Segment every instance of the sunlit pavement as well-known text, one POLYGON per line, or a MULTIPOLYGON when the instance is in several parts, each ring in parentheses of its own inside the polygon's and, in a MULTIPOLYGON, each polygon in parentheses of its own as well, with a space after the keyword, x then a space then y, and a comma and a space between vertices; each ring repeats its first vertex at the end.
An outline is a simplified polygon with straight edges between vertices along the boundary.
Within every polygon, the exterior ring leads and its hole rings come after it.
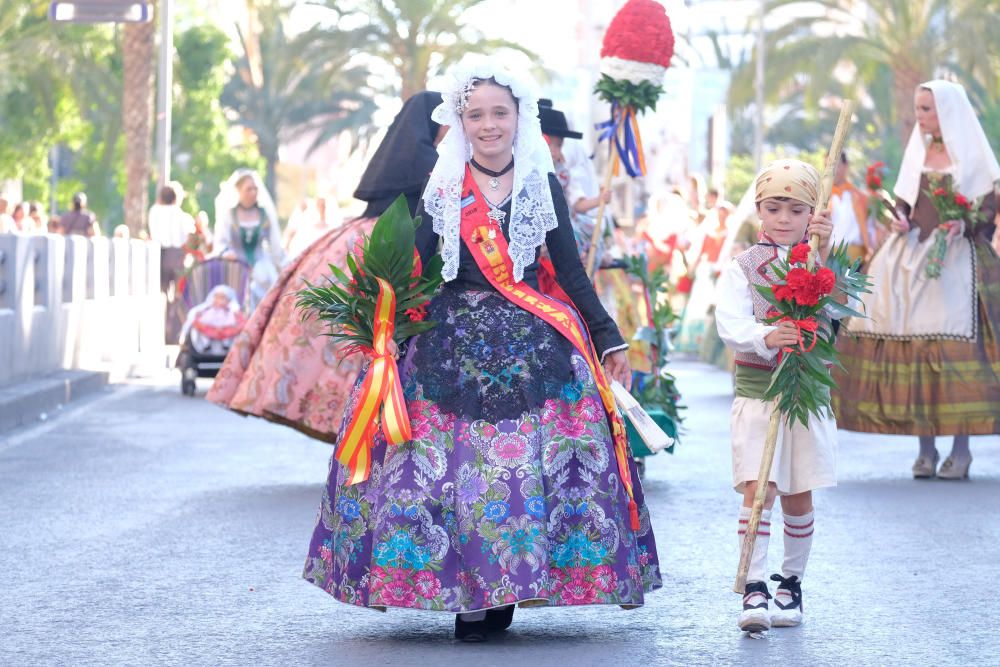
MULTIPOLYGON (((772 664, 776 665, 997 664, 1000 647, 1000 603, 995 592, 1000 560, 1000 437, 974 438, 971 482, 912 481, 908 470, 917 450, 913 439, 841 433, 840 487, 817 494, 816 537, 804 588, 806 623, 801 628, 770 631, 762 640, 744 637, 735 627, 740 598, 730 591, 735 572, 737 495, 731 491, 728 434, 730 379, 724 373, 691 362, 674 365, 688 409, 687 431, 675 455, 649 459, 645 487, 653 514, 666 583, 639 611, 602 608, 518 610, 510 632, 483 645, 458 644, 451 637, 453 618, 443 613, 392 611, 386 614, 343 606, 299 578, 331 449, 283 427, 227 413, 199 398, 182 397, 175 376, 115 387, 71 407, 46 422, 0 437, 0 665, 170 664, 195 665, 559 665, 772 664)), ((781 540, 776 536, 771 543, 771 569, 779 563, 781 540)))

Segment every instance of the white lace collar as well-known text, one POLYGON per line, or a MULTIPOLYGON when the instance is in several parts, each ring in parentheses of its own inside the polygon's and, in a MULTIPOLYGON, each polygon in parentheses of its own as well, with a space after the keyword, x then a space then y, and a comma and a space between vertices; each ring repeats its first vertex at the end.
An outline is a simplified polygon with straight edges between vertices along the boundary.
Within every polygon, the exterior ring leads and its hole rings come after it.
POLYGON ((496 59, 472 56, 465 59, 451 71, 449 80, 442 92, 444 102, 432 112, 432 120, 450 128, 438 148, 439 158, 430 176, 423 198, 425 209, 433 217, 433 230, 442 237, 443 278, 446 282, 456 278, 459 264, 461 210, 461 195, 467 161, 472 157, 471 145, 463 129, 460 112, 475 80, 494 78, 499 83, 510 87, 518 103, 518 123, 513 146, 514 172, 511 206, 509 253, 513 264, 514 281, 522 281, 525 268, 534 262, 537 249, 544 243, 547 232, 557 227, 558 223, 554 209, 548 174, 554 170, 550 152, 543 138, 538 117, 537 95, 532 81, 527 76, 515 75, 496 59))

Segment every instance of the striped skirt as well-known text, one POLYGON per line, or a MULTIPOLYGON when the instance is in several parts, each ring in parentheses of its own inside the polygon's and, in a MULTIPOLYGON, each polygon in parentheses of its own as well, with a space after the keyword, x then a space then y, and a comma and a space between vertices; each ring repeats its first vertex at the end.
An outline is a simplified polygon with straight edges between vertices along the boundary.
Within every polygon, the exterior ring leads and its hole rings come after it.
MULTIPOLYGON (((844 370, 835 369, 834 376, 839 388, 833 395, 833 405, 838 425, 847 430, 873 433, 928 436, 1000 434, 1000 281, 1000 258, 988 244, 977 241, 974 245, 976 254, 978 294, 977 304, 978 334, 974 342, 926 339, 896 340, 873 337, 854 337, 842 334, 837 344, 844 370)), ((942 318, 947 316, 944 304, 940 304, 942 318)))

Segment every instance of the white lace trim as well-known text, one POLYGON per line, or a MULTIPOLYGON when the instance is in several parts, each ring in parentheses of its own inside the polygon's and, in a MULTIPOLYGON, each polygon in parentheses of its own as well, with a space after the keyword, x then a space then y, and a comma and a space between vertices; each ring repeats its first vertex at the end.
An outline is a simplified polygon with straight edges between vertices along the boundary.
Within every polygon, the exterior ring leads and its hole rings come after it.
POLYGON ((456 278, 459 264, 461 208, 460 202, 466 164, 472 156, 471 145, 463 129, 459 110, 466 104, 470 80, 494 78, 500 83, 509 86, 518 102, 518 123, 513 147, 514 177, 509 233, 510 237, 509 247, 515 281, 522 281, 525 268, 534 262, 537 249, 544 243, 546 233, 558 226, 547 174, 554 170, 550 152, 543 138, 538 117, 537 95, 533 82, 526 77, 514 74, 497 59, 471 55, 450 71, 450 78, 442 93, 444 102, 432 112, 432 120, 450 128, 438 148, 439 158, 431 174, 423 198, 426 210, 433 217, 433 230, 442 237, 443 278, 446 282, 456 278))

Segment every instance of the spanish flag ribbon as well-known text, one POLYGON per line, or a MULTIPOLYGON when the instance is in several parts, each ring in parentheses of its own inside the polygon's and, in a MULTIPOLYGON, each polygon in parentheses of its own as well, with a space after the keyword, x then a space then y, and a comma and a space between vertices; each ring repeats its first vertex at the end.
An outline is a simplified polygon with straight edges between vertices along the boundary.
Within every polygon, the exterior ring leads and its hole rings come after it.
POLYGON ((381 278, 376 278, 379 288, 375 311, 373 346, 362 351, 370 357, 371 363, 362 385, 359 399, 351 420, 335 452, 335 459, 349 469, 348 486, 368 480, 371 464, 371 453, 380 424, 377 418, 381 412, 381 427, 388 444, 398 445, 410 440, 412 436, 396 359, 388 351, 388 344, 392 339, 395 327, 396 299, 393 289, 389 282, 381 278))

